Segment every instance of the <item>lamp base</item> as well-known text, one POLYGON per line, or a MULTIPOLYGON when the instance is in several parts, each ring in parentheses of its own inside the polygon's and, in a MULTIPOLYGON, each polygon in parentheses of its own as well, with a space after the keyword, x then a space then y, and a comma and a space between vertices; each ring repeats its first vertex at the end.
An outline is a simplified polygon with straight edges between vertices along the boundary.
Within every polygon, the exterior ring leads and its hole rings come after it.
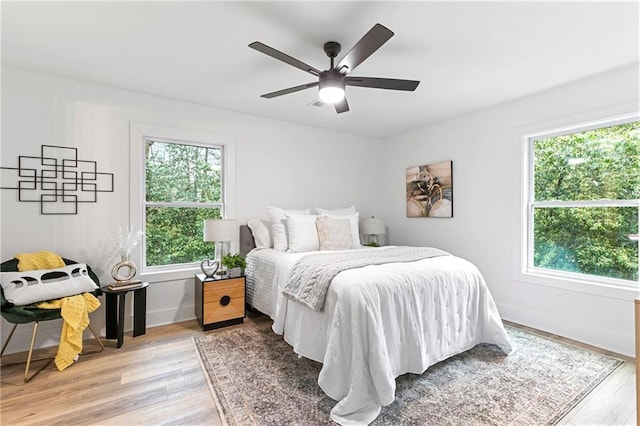
POLYGON ((216 262, 217 260, 219 264, 219 268, 215 275, 220 278, 226 277, 227 273, 227 267, 223 265, 223 260, 225 256, 229 251, 228 246, 229 242, 225 241, 215 241, 215 256, 216 262))
POLYGON ((378 237, 378 235, 376 234, 367 234, 367 243, 370 244, 379 244, 378 237))

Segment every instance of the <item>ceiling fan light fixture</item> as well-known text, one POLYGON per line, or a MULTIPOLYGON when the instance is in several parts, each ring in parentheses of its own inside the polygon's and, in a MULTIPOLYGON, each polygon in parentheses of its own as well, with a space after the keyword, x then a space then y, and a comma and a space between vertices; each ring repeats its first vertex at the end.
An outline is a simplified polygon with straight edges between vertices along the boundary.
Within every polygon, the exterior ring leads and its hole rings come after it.
POLYGON ((330 71, 325 71, 320 74, 319 83, 319 97, 323 102, 333 104, 340 102, 345 98, 345 83, 344 78, 341 74, 334 70, 328 70, 330 71))
POLYGON ((322 102, 333 104, 339 102, 343 100, 345 96, 345 92, 343 88, 331 86, 327 86, 319 89, 319 97, 322 102))

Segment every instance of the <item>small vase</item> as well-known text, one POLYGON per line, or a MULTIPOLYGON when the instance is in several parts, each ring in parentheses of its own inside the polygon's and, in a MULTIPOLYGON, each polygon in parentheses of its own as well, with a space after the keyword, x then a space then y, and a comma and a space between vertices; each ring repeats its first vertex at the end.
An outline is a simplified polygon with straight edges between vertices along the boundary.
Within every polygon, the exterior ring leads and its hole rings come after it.
POLYGON ((129 260, 128 256, 122 256, 121 261, 116 264, 112 269, 111 274, 114 280, 119 283, 122 282, 129 282, 136 274, 137 270, 136 266, 133 262, 129 260), (126 275, 121 271, 126 267, 126 275))

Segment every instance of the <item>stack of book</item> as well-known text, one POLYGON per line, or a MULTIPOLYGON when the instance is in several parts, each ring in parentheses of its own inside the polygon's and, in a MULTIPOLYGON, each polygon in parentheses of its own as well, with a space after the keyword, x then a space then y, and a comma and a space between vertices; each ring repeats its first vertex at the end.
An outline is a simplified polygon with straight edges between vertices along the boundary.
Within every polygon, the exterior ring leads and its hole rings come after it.
POLYGON ((125 290, 134 289, 142 286, 142 281, 140 280, 135 280, 131 281, 121 281, 112 283, 107 286, 109 290, 125 290))

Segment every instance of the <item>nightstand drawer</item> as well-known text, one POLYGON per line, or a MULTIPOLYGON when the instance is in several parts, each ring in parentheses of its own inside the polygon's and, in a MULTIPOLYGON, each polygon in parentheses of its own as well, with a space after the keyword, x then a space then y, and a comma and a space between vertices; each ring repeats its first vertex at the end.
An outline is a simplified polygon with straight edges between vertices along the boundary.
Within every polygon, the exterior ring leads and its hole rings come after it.
POLYGON ((196 299, 195 303, 196 317, 203 330, 208 330, 225 326, 242 323, 245 316, 245 277, 233 278, 211 279, 206 279, 204 275, 197 274, 195 280, 196 287, 195 292, 196 299))
POLYGON ((244 278, 238 278, 212 282, 204 282, 204 294, 203 299, 204 307, 203 320, 206 324, 244 317, 245 307, 245 291, 244 278))

